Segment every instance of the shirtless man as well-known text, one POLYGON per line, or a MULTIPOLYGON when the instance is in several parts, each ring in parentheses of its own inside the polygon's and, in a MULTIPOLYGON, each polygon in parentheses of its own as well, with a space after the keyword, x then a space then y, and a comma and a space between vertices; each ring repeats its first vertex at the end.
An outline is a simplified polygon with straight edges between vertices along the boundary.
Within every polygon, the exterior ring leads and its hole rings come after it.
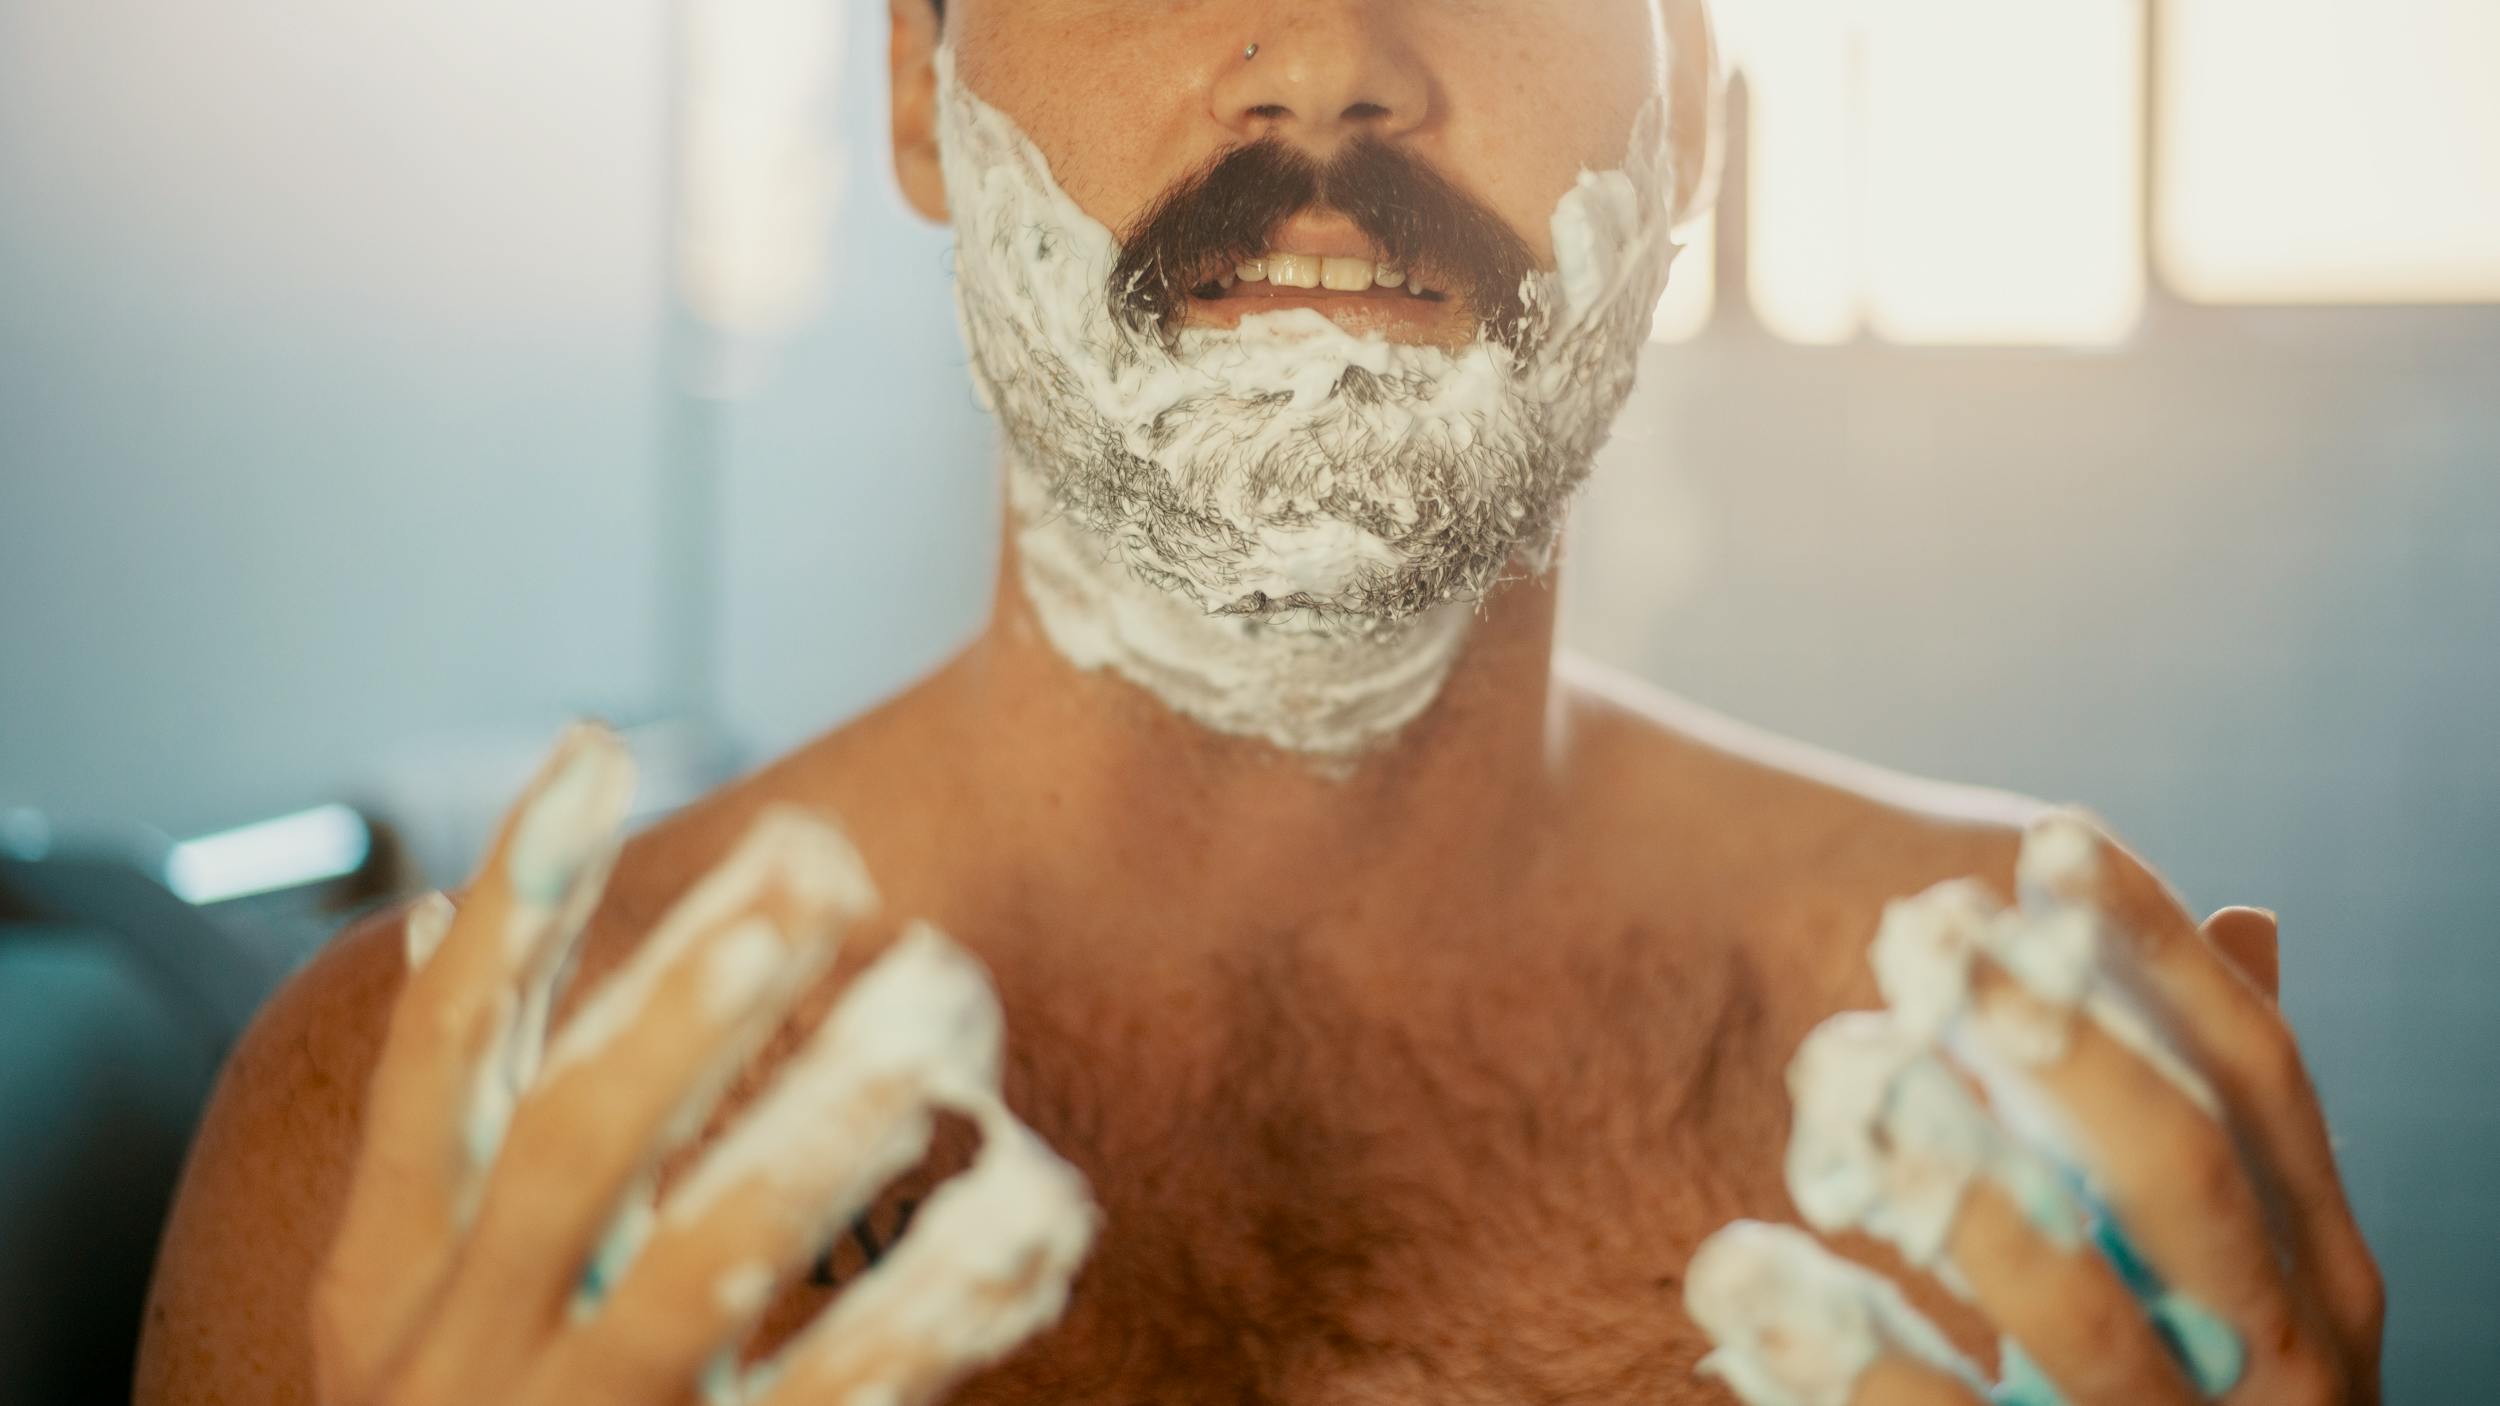
POLYGON ((976 378, 1005 431, 1010 520, 992 623, 959 657, 906 693, 607 853, 624 780, 612 740, 578 731, 525 798, 469 890, 352 930, 270 1004, 225 1073, 167 1236, 141 1358, 140 1401, 402 1406, 483 1400, 812 1402, 1660 1403, 1975 1403, 1985 1362, 2026 1402, 2372 1402, 2382 1293, 2337 1181, 2315 1098, 2272 1001, 2274 926, 2254 908, 2193 920, 2140 862, 2072 813, 1828 757, 1554 660, 1551 555, 1563 508, 1620 402, 1668 257, 1664 224, 1703 197, 1713 60, 1697 0, 893 0, 893 153, 913 205, 958 228, 958 290, 976 378), (587 917, 543 1061, 534 1009, 587 917), (1897 1276, 1962 1357, 1854 1261, 1897 1276), (1850 1258, 1761 1224, 1807 1217, 1850 1258))

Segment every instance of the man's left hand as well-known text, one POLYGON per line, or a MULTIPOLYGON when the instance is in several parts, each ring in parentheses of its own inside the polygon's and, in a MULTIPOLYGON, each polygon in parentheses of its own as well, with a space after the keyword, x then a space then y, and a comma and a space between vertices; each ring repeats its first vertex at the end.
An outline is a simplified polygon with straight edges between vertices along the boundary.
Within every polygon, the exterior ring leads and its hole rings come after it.
POLYGON ((1871 1233, 1969 1303, 2004 1335, 1993 1385, 1880 1276, 1838 1257, 1802 1229, 1738 1221, 1697 1250, 1687 1280, 1687 1305, 1720 1346, 1703 1366, 1758 1406, 2014 1406, 2376 1402, 2383 1284, 2345 1197, 2318 1098, 2275 1000, 2274 917, 2258 908, 2226 908, 2198 924, 2157 876, 2079 811, 2047 814, 2026 833, 2014 907, 1967 879, 1889 905, 1872 954, 1889 1010, 1839 1015, 1811 1035, 1789 1070, 1795 1117, 1786 1159, 1791 1195, 1818 1231, 1871 1233))

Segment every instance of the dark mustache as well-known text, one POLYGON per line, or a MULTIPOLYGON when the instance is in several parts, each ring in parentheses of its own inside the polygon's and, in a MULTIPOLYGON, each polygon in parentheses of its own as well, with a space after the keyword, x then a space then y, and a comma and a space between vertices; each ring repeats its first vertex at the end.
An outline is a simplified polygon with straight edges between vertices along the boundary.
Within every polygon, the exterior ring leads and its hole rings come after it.
POLYGON ((1365 134, 1323 161, 1272 137, 1228 149, 1173 187, 1131 227, 1108 288, 1114 312, 1139 330, 1168 330, 1188 295, 1234 265, 1268 251, 1272 235, 1286 220, 1318 207, 1347 217, 1396 267, 1431 270, 1436 285, 1467 297, 1486 334, 1519 350, 1530 336, 1522 286, 1535 267, 1531 250, 1510 226, 1416 156, 1378 137, 1365 134))

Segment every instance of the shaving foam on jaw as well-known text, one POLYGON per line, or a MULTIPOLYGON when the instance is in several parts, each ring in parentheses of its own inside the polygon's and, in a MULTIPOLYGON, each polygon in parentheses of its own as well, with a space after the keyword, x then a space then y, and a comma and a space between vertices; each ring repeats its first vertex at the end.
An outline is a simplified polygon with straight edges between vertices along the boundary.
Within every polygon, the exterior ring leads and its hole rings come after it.
POLYGON ((1116 315, 1108 287, 1119 242, 1058 187, 1041 152, 1008 117, 958 83, 951 47, 937 55, 942 162, 957 238, 957 306, 980 392, 1002 421, 1024 587, 1051 642, 1082 668, 1109 668, 1205 726, 1317 755, 1350 755, 1396 733, 1436 697, 1469 633, 1472 605, 1514 561, 1544 567, 1567 505, 1623 403, 1674 249, 1666 228, 1673 172, 1663 93, 1640 114, 1623 169, 1582 173, 1551 218, 1557 267, 1523 289, 1534 333, 1525 359, 1492 337, 1455 351, 1354 335, 1309 308, 1247 317, 1236 329, 1184 328, 1169 340, 1116 315))
POLYGON ((1907 1304, 1895 1287, 1878 1276, 1839 1258, 1793 1227, 1738 1220, 1714 1234, 1697 1249, 1686 1272, 1685 1299, 1688 1311, 1717 1345, 1697 1370, 1722 1379, 1751 1406, 1848 1406, 1861 1375, 1885 1354, 1921 1362, 1977 1385, 1976 1376, 1936 1329, 1907 1304))

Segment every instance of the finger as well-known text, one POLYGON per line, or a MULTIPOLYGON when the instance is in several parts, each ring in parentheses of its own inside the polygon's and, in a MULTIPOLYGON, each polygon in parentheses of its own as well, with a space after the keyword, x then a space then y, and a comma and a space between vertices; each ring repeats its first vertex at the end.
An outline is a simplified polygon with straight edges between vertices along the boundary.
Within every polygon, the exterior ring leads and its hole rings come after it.
POLYGON ((2227 907, 2209 916, 2201 928, 2204 936, 2246 980, 2270 1000, 2280 1001, 2280 977, 2277 918, 2270 911, 2251 907, 2227 907))
POLYGON ((1734 1221, 1698 1246, 1685 1272, 1686 1310, 1716 1344, 1697 1371, 1720 1379, 1754 1406, 1783 1406, 1791 1402, 1891 1403, 1895 1406, 1967 1406, 1987 1400, 1978 1375, 1888 1281, 1833 1254, 1802 1229, 1753 1221, 1734 1221))
POLYGON ((543 1080, 523 1101, 426 1345, 409 1370, 420 1388, 453 1400, 469 1383, 490 1382, 505 1390, 553 1336, 587 1264, 628 1253, 631 1243, 609 1243, 641 1228, 631 1209, 647 1203, 636 1189, 669 1150, 692 1136, 730 1081, 811 983, 830 965, 839 928, 874 907, 874 892, 848 840, 821 822, 786 807, 764 813, 725 861, 694 886, 611 979, 585 1001, 550 1049, 543 1080))
POLYGON ((344 1396, 372 1378, 439 1285, 455 1252, 459 1228, 502 1132, 520 1070, 530 1061, 557 970, 605 881, 632 788, 632 765, 620 741, 603 727, 584 723, 569 729, 507 815, 457 910, 438 893, 414 905, 404 923, 409 972, 397 997, 369 1088, 361 1144, 337 1236, 315 1295, 316 1330, 328 1345, 322 1359, 344 1396))
POLYGON ((620 1406, 674 1400, 709 1362, 745 1339, 776 1286, 792 1280, 885 1184, 920 1160, 930 1142, 932 1105, 988 1094, 997 1087, 1001 1037, 997 1001, 978 963, 933 929, 919 926, 861 975, 801 1053, 671 1197, 621 1282, 586 1320, 574 1324, 533 1376, 522 1401, 557 1406, 590 1399, 620 1406))
MULTIPOLYGON (((2104 914, 2117 928, 2157 1002, 2173 1017, 2175 1040, 2214 1087, 2232 1125, 2247 1142, 2262 1186, 2280 1214, 2294 1263, 2304 1282, 2315 1285, 2346 1349, 2365 1356, 2373 1351, 2384 1309, 2384 1284, 2350 1207, 2337 1169, 2324 1114, 2294 1037, 2271 998, 2224 959, 2162 881, 2137 858, 2078 813, 2066 810, 2035 824, 2026 838, 2021 869, 2028 903, 2075 906, 2104 914)), ((2248 935, 2258 926, 2245 910, 2226 910, 2216 918, 2229 930, 2248 935)))
MULTIPOLYGON (((2264 1206, 2229 1130, 2135 1047, 2116 1038, 2096 1019, 2070 1016, 2064 1052, 2041 1062, 1998 1043, 1996 1054, 2029 1065, 2023 1073, 2066 1119, 2115 1224, 2104 1227, 2103 1245, 2173 1342, 2199 1385, 2212 1396, 2239 1386, 2251 1400, 2297 1400, 2330 1360, 2307 1306, 2296 1296, 2277 1252, 2264 1206)), ((2044 1018, 2039 1001, 2010 978, 1982 964, 1977 998, 1984 1008, 2025 1007, 2025 1021, 2044 1018)), ((1998 1020, 1975 1022, 1985 1043, 1998 1020)))
POLYGON ((940 1186, 917 1214, 895 1250, 851 1287, 768 1368, 760 1406, 810 1406, 827 1401, 877 1401, 903 1406, 934 1401, 970 1374, 994 1363, 1060 1317, 1073 1277, 1091 1243, 1097 1217, 1082 1177, 995 1102, 987 1100, 959 1110, 977 1118, 984 1140, 972 1168, 940 1186))
POLYGON ((2186 1406, 2198 1399, 2138 1300, 2088 1238, 2084 1210, 2054 1167, 2006 1132, 1934 1049, 1906 1032, 1884 1012, 1852 1012, 1825 1022, 1802 1045, 1787 1075, 1796 1119, 1788 1147, 1788 1176, 1792 1194, 1810 1222, 1827 1234, 1857 1229, 1887 1241, 1984 1312, 2025 1351, 2025 1359, 2072 1403, 2126 1402, 2128 1406, 2186 1406))
POLYGON ((1988 1400, 1961 1376, 1921 1362, 1888 1355, 1876 1360, 1859 1379, 1853 1395, 1848 1398, 1849 1406, 1987 1406, 1988 1400))

